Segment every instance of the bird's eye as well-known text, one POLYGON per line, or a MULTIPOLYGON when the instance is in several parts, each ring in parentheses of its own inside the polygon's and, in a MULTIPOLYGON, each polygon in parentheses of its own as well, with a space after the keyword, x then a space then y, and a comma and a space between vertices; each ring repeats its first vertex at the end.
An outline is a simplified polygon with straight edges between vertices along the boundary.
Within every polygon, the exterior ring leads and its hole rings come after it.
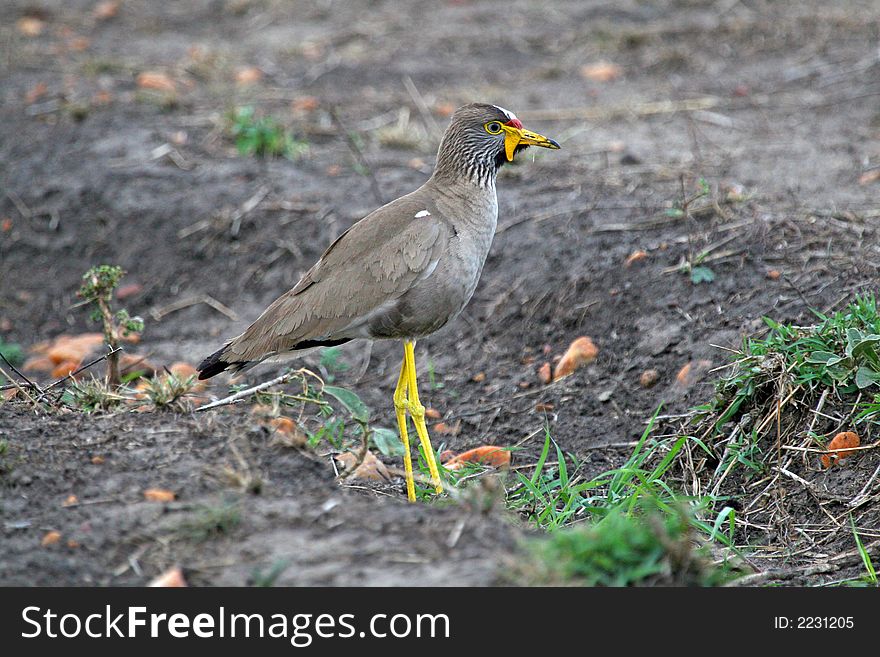
POLYGON ((500 122, 493 121, 484 125, 485 130, 490 134, 496 135, 502 132, 503 128, 500 122))

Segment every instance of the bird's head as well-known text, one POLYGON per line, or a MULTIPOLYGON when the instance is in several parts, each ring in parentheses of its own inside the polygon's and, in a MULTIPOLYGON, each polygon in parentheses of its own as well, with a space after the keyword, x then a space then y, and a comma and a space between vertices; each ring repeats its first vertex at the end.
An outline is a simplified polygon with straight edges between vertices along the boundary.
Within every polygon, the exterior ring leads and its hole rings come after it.
POLYGON ((505 162, 512 162, 517 154, 529 146, 557 149, 561 146, 554 140, 526 129, 517 117, 510 111, 498 106, 488 104, 474 103, 461 107, 455 111, 441 143, 437 167, 438 173, 443 173, 442 168, 447 168, 466 173, 468 177, 481 180, 488 174, 493 176, 505 162))

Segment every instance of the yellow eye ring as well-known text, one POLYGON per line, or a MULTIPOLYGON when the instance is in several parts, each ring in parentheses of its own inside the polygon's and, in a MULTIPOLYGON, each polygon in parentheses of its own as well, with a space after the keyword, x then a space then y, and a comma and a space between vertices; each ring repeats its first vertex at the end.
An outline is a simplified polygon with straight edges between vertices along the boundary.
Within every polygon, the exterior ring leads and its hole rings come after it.
POLYGON ((497 121, 492 121, 485 124, 484 128, 486 132, 492 135, 496 135, 500 134, 503 130, 502 124, 497 121))

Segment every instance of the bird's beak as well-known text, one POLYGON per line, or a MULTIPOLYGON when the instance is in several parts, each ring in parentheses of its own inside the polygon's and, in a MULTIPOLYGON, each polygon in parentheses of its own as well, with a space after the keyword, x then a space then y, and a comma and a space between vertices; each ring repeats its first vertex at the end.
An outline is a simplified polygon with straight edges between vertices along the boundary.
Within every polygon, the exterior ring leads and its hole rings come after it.
POLYGON ((520 145, 532 145, 556 150, 561 148, 559 144, 554 140, 534 132, 521 128, 509 125, 502 125, 505 132, 505 148, 506 156, 508 161, 513 161, 515 149, 520 145))

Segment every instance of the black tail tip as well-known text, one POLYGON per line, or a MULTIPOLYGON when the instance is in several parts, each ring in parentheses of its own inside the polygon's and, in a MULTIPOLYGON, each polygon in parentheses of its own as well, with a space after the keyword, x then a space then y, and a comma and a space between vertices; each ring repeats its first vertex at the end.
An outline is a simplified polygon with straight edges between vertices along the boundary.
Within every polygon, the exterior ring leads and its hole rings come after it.
POLYGON ((199 372, 198 380, 202 380, 210 378, 225 371, 230 368, 239 369, 245 363, 233 362, 227 362, 223 357, 226 346, 215 352, 203 360, 197 368, 199 372))

